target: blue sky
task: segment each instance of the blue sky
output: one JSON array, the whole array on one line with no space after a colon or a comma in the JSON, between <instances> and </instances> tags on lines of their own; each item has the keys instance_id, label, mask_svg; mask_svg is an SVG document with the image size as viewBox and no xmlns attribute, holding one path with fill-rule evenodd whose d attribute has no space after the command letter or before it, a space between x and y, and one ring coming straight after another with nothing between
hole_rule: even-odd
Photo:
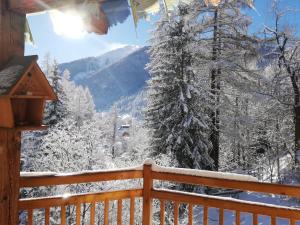
<instances>
[{"instance_id":1,"label":"blue sky","mask_svg":"<svg viewBox=\"0 0 300 225\"><path fill-rule=\"evenodd\" d=\"M131 16L123 23L110 29L107 35L86 34L82 39L72 39L60 36L57 35L53 30L52 25L48 13L44 14L28 16L28 18L35 42L35 46L26 45L26 55L38 54L41 59L46 53L49 53L59 61L60 63L90 56L97 56L114 49L127 45L137 45L141 46L146 45L150 35L150 32L153 28L154 19L151 21L140 21L137 29L136 30ZM272 23L270 10L272 0L256 0L255 5L257 12L251 10L247 10L248 14L253 17L253 24L251 27L251 31L255 32L261 29L264 24L271 25ZM297 29L300 35L300 0L282 0L283 4L296 11L294 13L286 18L286 21Z\"/></svg>"}]
</instances>

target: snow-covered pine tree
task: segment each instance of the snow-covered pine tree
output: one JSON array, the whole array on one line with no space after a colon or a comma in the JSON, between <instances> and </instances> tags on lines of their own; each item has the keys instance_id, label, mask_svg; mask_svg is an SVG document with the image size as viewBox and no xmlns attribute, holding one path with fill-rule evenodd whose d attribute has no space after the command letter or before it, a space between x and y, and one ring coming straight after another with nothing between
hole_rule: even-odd
<instances>
[{"instance_id":1,"label":"snow-covered pine tree","mask_svg":"<svg viewBox=\"0 0 300 225\"><path fill-rule=\"evenodd\" d=\"M47 77L49 82L52 87L58 98L57 100L47 103L45 111L45 116L44 123L50 126L52 126L56 124L60 121L67 115L66 100L66 95L63 89L62 84L62 76L59 70L57 61L53 59L53 63L51 67L53 69L47 72L49 72L48 77Z\"/></svg>"},{"instance_id":2,"label":"snow-covered pine tree","mask_svg":"<svg viewBox=\"0 0 300 225\"><path fill-rule=\"evenodd\" d=\"M150 70L151 78L148 83L149 88L148 91L149 96L148 99L148 104L145 115L145 120L147 125L151 131L151 136L150 143L152 155L166 154L168 151L168 146L166 141L168 136L168 129L166 124L164 124L164 115L167 110L164 106L167 104L169 96L167 94L170 90L172 78L174 78L174 74L172 64L172 57L171 52L168 47L171 46L171 40L167 34L170 33L170 30L168 18L163 17L156 23L156 29L152 32L151 43L151 48L149 49L150 57L150 64L147 65L149 70Z\"/></svg>"},{"instance_id":3,"label":"snow-covered pine tree","mask_svg":"<svg viewBox=\"0 0 300 225\"><path fill-rule=\"evenodd\" d=\"M82 123L86 120L91 120L95 114L96 113L95 106L92 96L88 88L87 87L79 86L73 86L73 88L72 95L68 96L68 98L67 105L70 116L76 121L77 126L81 126Z\"/></svg>"},{"instance_id":4,"label":"snow-covered pine tree","mask_svg":"<svg viewBox=\"0 0 300 225\"><path fill-rule=\"evenodd\" d=\"M150 142L150 147L153 154L165 154L171 152L180 167L202 169L211 166L212 161L209 155L209 150L211 146L207 134L208 132L207 119L202 106L203 95L197 85L197 78L192 69L194 58L191 50L194 42L195 34L188 19L188 15L190 7L187 5L180 5L176 11L168 18L163 17L158 23L151 39L150 56L150 62L148 66L151 76L149 83L149 103L146 114L146 122L151 132L152 136Z\"/></svg>"},{"instance_id":5,"label":"snow-covered pine tree","mask_svg":"<svg viewBox=\"0 0 300 225\"><path fill-rule=\"evenodd\" d=\"M248 6L247 0L230 0L228 1L221 1L218 6L211 4L207 5L205 1L196 1L192 4L195 6L191 16L199 23L196 29L198 33L198 39L199 43L197 48L193 48L198 57L198 71L202 71L202 73L208 73L212 104L210 115L211 121L211 129L210 140L213 146L210 156L214 161L214 165L212 169L218 170L219 166L220 140L220 132L222 132L221 109L221 105L224 100L224 86L244 89L249 83L249 76L252 72L249 67L249 60L255 52L255 48L253 45L256 41L246 33L251 20L242 12L242 8Z\"/></svg>"}]
</instances>

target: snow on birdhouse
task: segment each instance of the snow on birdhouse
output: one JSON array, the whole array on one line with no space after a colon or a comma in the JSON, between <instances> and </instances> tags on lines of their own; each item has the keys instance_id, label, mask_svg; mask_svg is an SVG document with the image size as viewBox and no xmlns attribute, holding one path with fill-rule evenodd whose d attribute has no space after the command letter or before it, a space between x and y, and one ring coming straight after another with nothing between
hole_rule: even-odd
<instances>
[{"instance_id":1,"label":"snow on birdhouse","mask_svg":"<svg viewBox=\"0 0 300 225\"><path fill-rule=\"evenodd\" d=\"M17 128L21 130L32 129L34 130L42 127L45 102L47 100L54 100L57 98L53 90L41 69L37 63L38 56L26 56L24 57L16 57L11 60L6 67L0 71L0 128Z\"/></svg>"}]
</instances>

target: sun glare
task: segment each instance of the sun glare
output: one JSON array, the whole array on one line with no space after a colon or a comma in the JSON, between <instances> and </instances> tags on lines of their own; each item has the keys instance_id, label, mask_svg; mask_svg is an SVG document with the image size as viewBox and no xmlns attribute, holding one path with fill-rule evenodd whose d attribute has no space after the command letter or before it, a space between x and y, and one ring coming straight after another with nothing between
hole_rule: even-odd
<instances>
[{"instance_id":1,"label":"sun glare","mask_svg":"<svg viewBox=\"0 0 300 225\"><path fill-rule=\"evenodd\" d=\"M84 22L81 16L75 12L71 11L62 12L57 10L53 10L51 11L50 12L50 17L53 24L54 29L55 33L61 36L67 37L68 38L79 39L85 36L86 32L85 29Z\"/></svg>"}]
</instances>

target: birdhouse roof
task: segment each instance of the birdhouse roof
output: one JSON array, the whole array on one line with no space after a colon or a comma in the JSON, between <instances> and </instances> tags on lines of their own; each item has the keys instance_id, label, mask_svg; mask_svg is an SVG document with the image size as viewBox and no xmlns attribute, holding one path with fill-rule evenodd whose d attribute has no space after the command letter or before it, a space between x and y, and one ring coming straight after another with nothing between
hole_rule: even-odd
<instances>
[{"instance_id":1,"label":"birdhouse roof","mask_svg":"<svg viewBox=\"0 0 300 225\"><path fill-rule=\"evenodd\" d=\"M0 95L4 95L7 94L10 90L17 82L25 72L26 72L33 62L36 62L37 58L37 56L28 56L26 57L17 57L10 61L8 65L2 70L0 72Z\"/></svg>"},{"instance_id":2,"label":"birdhouse roof","mask_svg":"<svg viewBox=\"0 0 300 225\"><path fill-rule=\"evenodd\" d=\"M43 91L43 95L46 99L51 100L56 99L56 96L52 88L37 63L38 56L34 55L32 56L14 57L7 65L4 69L0 70L0 96L10 96L14 95L18 87L22 83L23 77L34 69L35 73L38 73L38 79L32 80L38 83L38 85L42 87Z\"/></svg>"}]
</instances>

